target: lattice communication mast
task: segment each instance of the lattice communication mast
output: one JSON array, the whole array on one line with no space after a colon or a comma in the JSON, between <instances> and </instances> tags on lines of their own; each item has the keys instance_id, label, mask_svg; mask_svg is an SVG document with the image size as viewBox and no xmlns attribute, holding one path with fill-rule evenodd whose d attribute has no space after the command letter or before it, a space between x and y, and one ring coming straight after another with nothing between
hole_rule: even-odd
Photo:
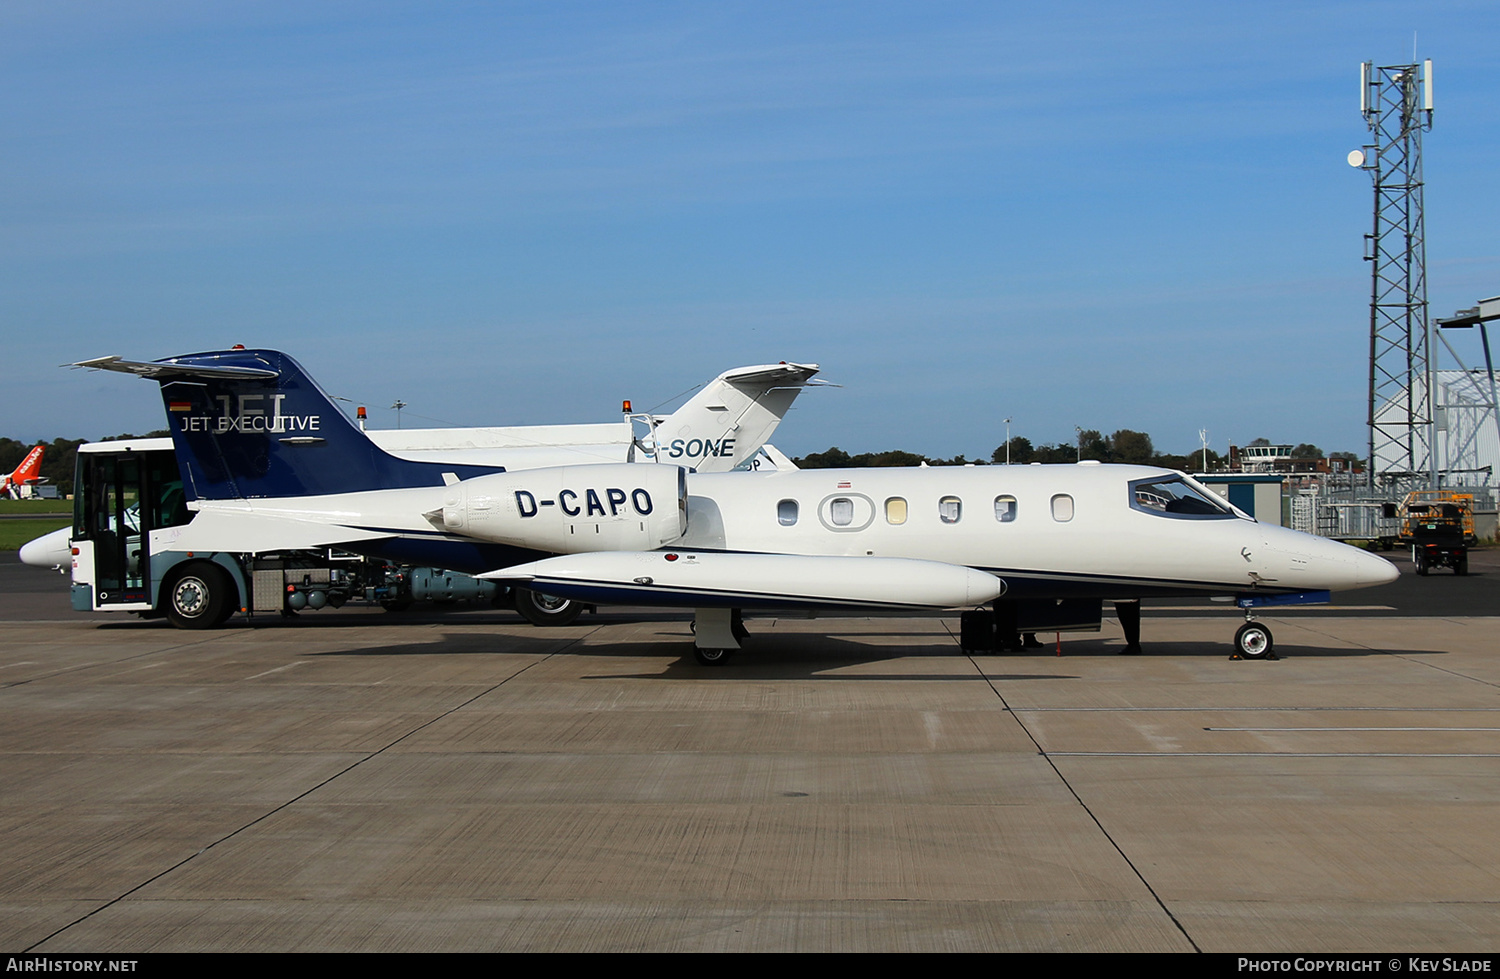
<instances>
[{"instance_id":1,"label":"lattice communication mast","mask_svg":"<svg viewBox=\"0 0 1500 979\"><path fill-rule=\"evenodd\" d=\"M1365 258L1372 263L1368 424L1371 480L1378 474L1435 477L1433 393L1429 381L1431 342L1428 326L1423 201L1422 134L1431 128L1433 114L1432 60L1416 64L1388 66L1361 65L1361 109L1374 141L1350 155L1350 163L1371 172L1374 184L1374 231L1366 236Z\"/></svg>"}]
</instances>

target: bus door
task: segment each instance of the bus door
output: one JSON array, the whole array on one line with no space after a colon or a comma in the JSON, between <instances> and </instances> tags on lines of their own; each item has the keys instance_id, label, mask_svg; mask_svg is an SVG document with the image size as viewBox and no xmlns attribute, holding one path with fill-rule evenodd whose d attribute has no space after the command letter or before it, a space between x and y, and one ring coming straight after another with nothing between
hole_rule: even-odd
<instances>
[{"instance_id":1,"label":"bus door","mask_svg":"<svg viewBox=\"0 0 1500 979\"><path fill-rule=\"evenodd\" d=\"M149 564L148 537L142 530L143 465L136 454L93 453L79 456L84 479L76 516L75 537L91 541L93 556L92 584L96 606L147 602L149 598Z\"/></svg>"},{"instance_id":2,"label":"bus door","mask_svg":"<svg viewBox=\"0 0 1500 979\"><path fill-rule=\"evenodd\" d=\"M79 455L80 488L76 500L74 538L91 542L93 555L92 582L96 607L149 603L151 599L151 531L188 522L175 456L170 451L84 452Z\"/></svg>"}]
</instances>

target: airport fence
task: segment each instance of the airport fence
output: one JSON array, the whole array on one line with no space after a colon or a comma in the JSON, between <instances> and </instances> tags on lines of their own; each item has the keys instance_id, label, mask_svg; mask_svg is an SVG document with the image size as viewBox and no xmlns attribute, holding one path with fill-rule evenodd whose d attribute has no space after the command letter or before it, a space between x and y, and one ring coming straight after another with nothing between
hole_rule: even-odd
<instances>
[{"instance_id":1,"label":"airport fence","mask_svg":"<svg viewBox=\"0 0 1500 979\"><path fill-rule=\"evenodd\" d=\"M1300 531L1339 540L1364 541L1393 540L1400 532L1400 519L1393 514L1410 489L1404 486L1373 489L1324 480L1308 478L1298 480L1299 485L1291 489L1288 526ZM1445 489L1472 495L1481 538L1495 535L1496 494L1493 488L1485 485L1470 486L1448 484Z\"/></svg>"}]
</instances>

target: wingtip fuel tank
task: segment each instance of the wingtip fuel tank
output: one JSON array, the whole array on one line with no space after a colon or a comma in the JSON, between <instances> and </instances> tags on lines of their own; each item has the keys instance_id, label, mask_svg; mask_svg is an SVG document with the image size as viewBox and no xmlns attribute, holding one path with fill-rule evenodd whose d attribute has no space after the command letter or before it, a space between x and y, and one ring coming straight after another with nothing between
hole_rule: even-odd
<instances>
[{"instance_id":1,"label":"wingtip fuel tank","mask_svg":"<svg viewBox=\"0 0 1500 979\"><path fill-rule=\"evenodd\" d=\"M865 556L803 556L663 550L648 552L593 552L550 558L479 576L499 580L519 580L544 593L590 601L682 607L826 607L949 608L981 605L1002 596L1007 585L994 575L971 568L927 560Z\"/></svg>"}]
</instances>

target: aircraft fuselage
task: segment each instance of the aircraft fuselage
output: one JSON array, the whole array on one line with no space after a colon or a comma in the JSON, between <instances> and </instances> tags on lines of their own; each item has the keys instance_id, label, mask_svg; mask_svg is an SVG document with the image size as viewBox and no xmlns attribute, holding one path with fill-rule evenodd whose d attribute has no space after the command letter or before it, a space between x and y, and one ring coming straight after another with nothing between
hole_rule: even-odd
<instances>
[{"instance_id":1,"label":"aircraft fuselage","mask_svg":"<svg viewBox=\"0 0 1500 979\"><path fill-rule=\"evenodd\" d=\"M690 476L688 533L672 546L688 549L911 558L956 564L991 572L1008 583L1006 597L1089 596L1119 598L1164 595L1275 593L1350 589L1389 582L1397 575L1390 563L1353 547L1251 519L1218 500L1222 513L1181 513L1156 505L1154 487L1183 477L1154 467L1087 465L941 467L918 469L811 470L777 473Z\"/></svg>"},{"instance_id":2,"label":"aircraft fuselage","mask_svg":"<svg viewBox=\"0 0 1500 979\"><path fill-rule=\"evenodd\" d=\"M1250 519L1179 473L1148 467L1085 465L832 470L686 475L686 531L662 550L763 554L917 559L983 570L1005 581L1007 598L1087 596L1114 599L1161 595L1273 594L1359 588L1391 581L1396 572L1388 562L1347 545ZM616 543L615 525L642 521L642 509L661 515L675 512L682 503L661 490L620 481L633 469L605 466L574 469L576 486L546 483L546 471L489 477L503 482L487 496L476 496L491 513L493 538L477 547L474 535L447 531L435 516L454 492L446 487L202 504L203 508L360 529L365 539L343 545L378 554L420 548L428 561L457 570L481 572L554 553L640 550ZM628 496L632 504L602 509L568 503Z\"/></svg>"}]
</instances>

